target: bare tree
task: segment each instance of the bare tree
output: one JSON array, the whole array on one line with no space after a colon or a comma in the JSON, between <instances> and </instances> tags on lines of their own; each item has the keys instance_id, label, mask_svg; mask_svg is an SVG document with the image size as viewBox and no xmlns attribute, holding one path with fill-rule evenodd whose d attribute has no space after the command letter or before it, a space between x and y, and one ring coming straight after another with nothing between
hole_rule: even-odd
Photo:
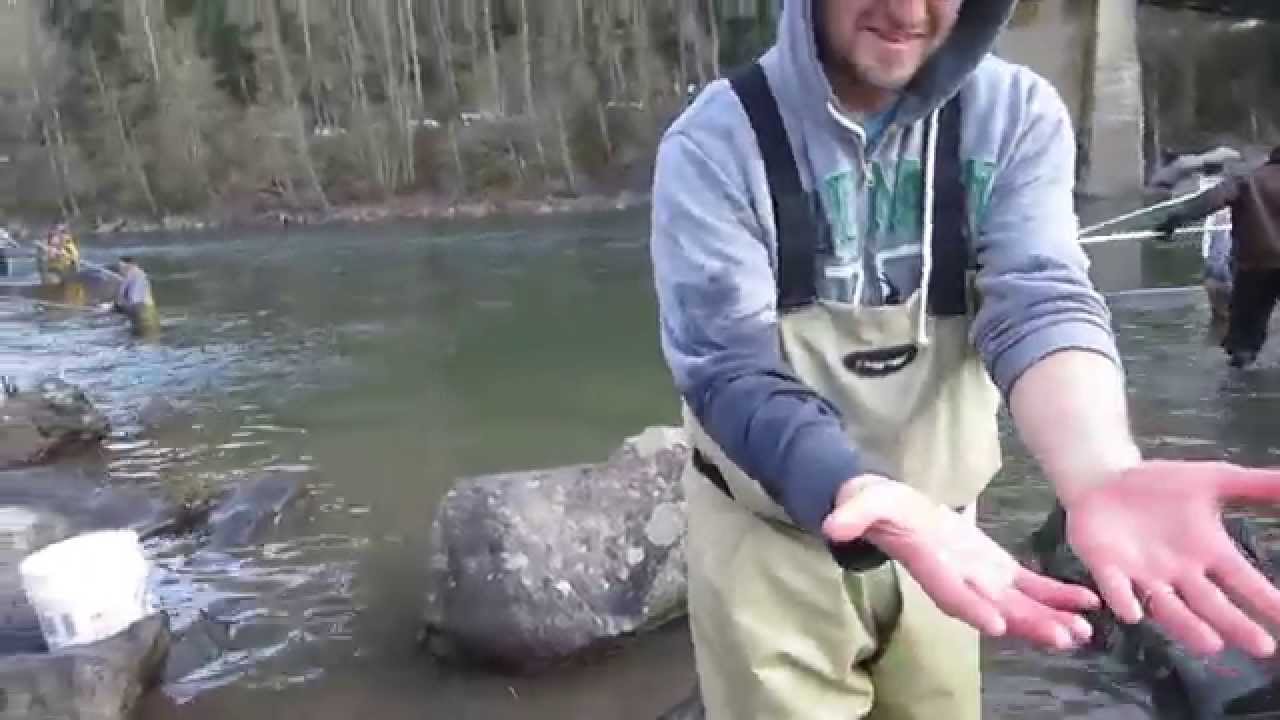
<instances>
[{"instance_id":1,"label":"bare tree","mask_svg":"<svg viewBox=\"0 0 1280 720\"><path fill-rule=\"evenodd\" d=\"M291 112L291 127L297 156L302 164L315 197L324 208L329 208L329 203L311 157L306 129L304 123L298 95L296 91L292 72L281 34L278 8L275 0L261 0L261 18L274 55L279 74L281 95Z\"/></svg>"},{"instance_id":2,"label":"bare tree","mask_svg":"<svg viewBox=\"0 0 1280 720\"><path fill-rule=\"evenodd\" d=\"M136 145L129 132L121 109L117 91L106 82L96 50L91 47L88 52L91 72L99 94L104 110L108 115L119 144L119 152L126 176L132 175L152 215L158 217L161 213Z\"/></svg>"}]
</instances>

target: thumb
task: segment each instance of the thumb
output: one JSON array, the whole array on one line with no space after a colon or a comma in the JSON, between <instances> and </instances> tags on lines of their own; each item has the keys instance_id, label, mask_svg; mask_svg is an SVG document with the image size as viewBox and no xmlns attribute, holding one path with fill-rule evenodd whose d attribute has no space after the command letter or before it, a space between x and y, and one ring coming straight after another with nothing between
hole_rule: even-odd
<instances>
[{"instance_id":1,"label":"thumb","mask_svg":"<svg viewBox=\"0 0 1280 720\"><path fill-rule=\"evenodd\" d=\"M837 498L837 505L824 522L822 528L824 535L834 543L846 543L860 538L876 523L886 516L886 498L888 494L883 492L883 485L879 482L873 482L845 497L843 492Z\"/></svg>"}]
</instances>

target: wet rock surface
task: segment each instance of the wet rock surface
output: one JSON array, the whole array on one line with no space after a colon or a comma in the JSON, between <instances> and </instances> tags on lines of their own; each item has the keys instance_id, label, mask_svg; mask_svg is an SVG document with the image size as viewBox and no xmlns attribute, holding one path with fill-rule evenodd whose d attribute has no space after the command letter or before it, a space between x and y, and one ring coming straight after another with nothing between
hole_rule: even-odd
<instances>
[{"instance_id":1,"label":"wet rock surface","mask_svg":"<svg viewBox=\"0 0 1280 720\"><path fill-rule=\"evenodd\" d=\"M132 529L145 536L172 528L178 517L178 509L140 490L106 485L100 470L90 467L51 466L0 471L0 656L17 652L38 652L46 649L34 613L21 586L18 567L24 557L44 547L80 533L121 528Z\"/></svg>"},{"instance_id":2,"label":"wet rock surface","mask_svg":"<svg viewBox=\"0 0 1280 720\"><path fill-rule=\"evenodd\" d=\"M168 620L162 613L142 620L118 634L101 642L50 653L18 654L0 658L0 720L36 719L47 720L122 720L132 716L140 698L160 681L168 653L170 640Z\"/></svg>"},{"instance_id":3,"label":"wet rock surface","mask_svg":"<svg viewBox=\"0 0 1280 720\"><path fill-rule=\"evenodd\" d=\"M683 614L686 593L684 500L679 478L689 452L682 430L659 426L629 439L603 463L462 479L444 499L433 524L425 639L436 655L525 671L579 657Z\"/></svg>"},{"instance_id":4,"label":"wet rock surface","mask_svg":"<svg viewBox=\"0 0 1280 720\"><path fill-rule=\"evenodd\" d=\"M110 429L107 419L78 387L57 379L46 379L28 389L0 393L0 470L53 461L84 451L97 448Z\"/></svg>"},{"instance_id":5,"label":"wet rock surface","mask_svg":"<svg viewBox=\"0 0 1280 720\"><path fill-rule=\"evenodd\" d=\"M295 475L271 473L246 479L229 489L209 507L198 513L142 489L108 484L101 467L56 465L0 471L0 658L48 652L38 621L21 585L19 566L24 557L46 546L78 534L97 530L129 528L146 537L191 533L196 553L231 550L258 543L302 496L302 485ZM225 627L203 615L173 640L173 656L165 677L179 677L217 659L230 648Z\"/></svg>"},{"instance_id":6,"label":"wet rock surface","mask_svg":"<svg viewBox=\"0 0 1280 720\"><path fill-rule=\"evenodd\" d=\"M212 511L208 518L207 547L215 549L237 548L257 543L302 495L302 488L297 475L282 473L274 473L240 482Z\"/></svg>"}]
</instances>

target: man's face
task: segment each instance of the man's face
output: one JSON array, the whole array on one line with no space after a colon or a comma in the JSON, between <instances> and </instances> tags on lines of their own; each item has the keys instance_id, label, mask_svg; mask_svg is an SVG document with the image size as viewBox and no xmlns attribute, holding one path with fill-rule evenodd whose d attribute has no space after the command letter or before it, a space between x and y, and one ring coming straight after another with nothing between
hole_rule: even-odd
<instances>
[{"instance_id":1,"label":"man's face","mask_svg":"<svg viewBox=\"0 0 1280 720\"><path fill-rule=\"evenodd\" d=\"M824 61L846 81L883 90L898 90L905 86L928 59L944 42L954 27L963 0L816 0L820 15L820 31L825 50Z\"/></svg>"}]
</instances>

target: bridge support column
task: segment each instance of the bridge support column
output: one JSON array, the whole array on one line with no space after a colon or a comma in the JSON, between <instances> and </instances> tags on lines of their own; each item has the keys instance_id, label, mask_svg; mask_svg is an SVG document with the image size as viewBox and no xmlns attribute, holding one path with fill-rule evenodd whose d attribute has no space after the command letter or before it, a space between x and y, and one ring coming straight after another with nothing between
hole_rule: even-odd
<instances>
[{"instance_id":1,"label":"bridge support column","mask_svg":"<svg viewBox=\"0 0 1280 720\"><path fill-rule=\"evenodd\" d=\"M1139 191L1144 182L1144 117L1142 75L1138 46L1137 0L1091 0L1093 27L1088 36L1088 49L1086 58L1084 100L1080 122L1082 160L1078 190L1086 195L1111 196Z\"/></svg>"}]
</instances>

